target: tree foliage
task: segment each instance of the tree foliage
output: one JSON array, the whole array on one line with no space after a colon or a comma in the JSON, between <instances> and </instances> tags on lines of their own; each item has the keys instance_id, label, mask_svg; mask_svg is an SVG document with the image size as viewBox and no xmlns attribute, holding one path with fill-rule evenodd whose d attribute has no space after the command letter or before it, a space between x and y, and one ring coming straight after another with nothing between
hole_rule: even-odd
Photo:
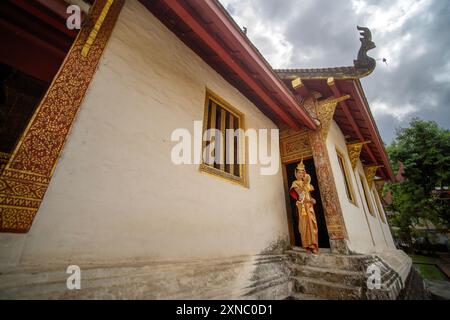
<instances>
[{"instance_id":1,"label":"tree foliage","mask_svg":"<svg viewBox=\"0 0 450 320\"><path fill-rule=\"evenodd\" d=\"M411 234L411 225L428 221L436 225L450 225L450 201L447 193L440 191L449 186L450 176L450 131L439 127L435 122L422 120L415 118L410 123L408 128L401 128L396 131L396 137L391 145L386 148L394 170L398 169L400 161L404 166L404 182L391 184L387 186L392 195L392 204L388 206L389 210L396 212L391 221L395 225L403 232Z\"/></svg>"}]
</instances>

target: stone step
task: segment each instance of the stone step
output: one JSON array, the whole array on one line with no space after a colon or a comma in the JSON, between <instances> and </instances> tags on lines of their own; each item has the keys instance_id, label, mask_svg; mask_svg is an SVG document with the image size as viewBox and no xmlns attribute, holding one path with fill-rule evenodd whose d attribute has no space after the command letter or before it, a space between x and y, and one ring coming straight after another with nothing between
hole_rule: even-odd
<instances>
[{"instance_id":1,"label":"stone step","mask_svg":"<svg viewBox=\"0 0 450 320\"><path fill-rule=\"evenodd\" d=\"M284 261L286 255L266 255L251 257L237 257L233 259L197 260L182 262L178 261L174 262L170 261L155 262L151 261L133 265L81 266L81 290L68 290L66 286L67 274L64 266L55 266L42 271L37 266L19 269L7 268L0 270L0 299L155 299L227 299L231 297L240 297L250 299L277 299L288 296L292 287L287 268ZM247 272L257 272L257 276L250 279L236 279L240 274Z\"/></svg>"},{"instance_id":2,"label":"stone step","mask_svg":"<svg viewBox=\"0 0 450 320\"><path fill-rule=\"evenodd\" d=\"M283 277L278 277L271 279L269 279L262 284L261 281L258 281L257 285L253 285L240 290L242 293L238 299L264 300L270 299L275 299L278 297L287 296L291 293L292 285L290 279ZM227 297L218 297L222 299L227 299Z\"/></svg>"},{"instance_id":3,"label":"stone step","mask_svg":"<svg viewBox=\"0 0 450 320\"><path fill-rule=\"evenodd\" d=\"M352 271L335 269L324 267L318 267L302 265L292 266L292 272L293 276L298 277L303 277L321 280L341 284L352 286L364 286L366 282L365 274L360 271Z\"/></svg>"},{"instance_id":4,"label":"stone step","mask_svg":"<svg viewBox=\"0 0 450 320\"><path fill-rule=\"evenodd\" d=\"M310 254L303 251L297 250L288 250L287 253L291 259L294 264L301 265L305 265L317 267L322 267L324 266L331 267L334 269L354 271L365 271L366 266L368 261L374 259L370 256L362 255L339 255L328 253Z\"/></svg>"},{"instance_id":5,"label":"stone step","mask_svg":"<svg viewBox=\"0 0 450 320\"><path fill-rule=\"evenodd\" d=\"M293 287L295 293L308 294L323 298L324 299L339 300L343 300L364 299L363 289L360 287L344 285L317 279L302 277L293 277L294 283L294 289Z\"/></svg>"}]
</instances>

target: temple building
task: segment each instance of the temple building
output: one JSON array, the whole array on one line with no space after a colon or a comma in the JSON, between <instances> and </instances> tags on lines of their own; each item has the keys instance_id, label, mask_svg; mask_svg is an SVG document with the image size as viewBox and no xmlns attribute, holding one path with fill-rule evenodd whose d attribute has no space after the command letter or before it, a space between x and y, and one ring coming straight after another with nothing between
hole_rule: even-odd
<instances>
[{"instance_id":1,"label":"temple building","mask_svg":"<svg viewBox=\"0 0 450 320\"><path fill-rule=\"evenodd\" d=\"M217 0L206 1L148 0L8 1L0 3L0 86L0 298L213 299L229 298L246 299L395 299L404 295L409 285L420 282L407 255L395 247L380 197L384 182L395 179L360 80L375 69L375 61L366 54L375 47L369 28L357 27L362 45L353 66L317 69L273 69ZM318 254L311 254L302 249L296 203L289 193L300 162L310 177L318 235ZM250 135L241 133L252 128L255 132L275 131L278 135L269 135L270 155L279 165L274 174L262 174L268 163L251 161ZM174 138L179 130L192 133L191 150L181 152L201 159L200 163L173 162L173 154L180 142ZM80 7L81 29L67 29L67 7L72 4ZM67 285L69 266L79 266L81 288L72 290ZM218 145L210 163L202 157L212 145L202 135L208 128ZM230 138L222 133L227 128L240 133Z\"/></svg>"}]
</instances>

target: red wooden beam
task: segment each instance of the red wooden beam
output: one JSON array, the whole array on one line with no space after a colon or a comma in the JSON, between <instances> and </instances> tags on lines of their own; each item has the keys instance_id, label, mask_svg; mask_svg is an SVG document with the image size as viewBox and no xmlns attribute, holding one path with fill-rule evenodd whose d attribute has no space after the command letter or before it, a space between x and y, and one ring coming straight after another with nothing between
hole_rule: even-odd
<instances>
[{"instance_id":1,"label":"red wooden beam","mask_svg":"<svg viewBox=\"0 0 450 320\"><path fill-rule=\"evenodd\" d=\"M353 118L345 101L344 101L339 102L339 103L344 113L352 128L356 134L359 140L362 142L366 140L362 134L358 126ZM328 84L332 92L335 97L339 97L342 96L342 95L339 89L334 81L328 81ZM363 148L366 151L373 162L375 166L376 164L377 166L378 162L372 151L368 145L369 144L364 144ZM385 173L380 170L381 171L384 178L386 178Z\"/></svg>"},{"instance_id":2,"label":"red wooden beam","mask_svg":"<svg viewBox=\"0 0 450 320\"><path fill-rule=\"evenodd\" d=\"M271 109L280 119L294 129L299 129L300 127L298 122L296 121L271 97L261 87L233 58L231 53L222 47L221 45L208 31L179 1L173 0L163 0L168 7L184 21L184 23L190 27L222 60L225 64L243 80ZM309 117L308 117L302 121L307 127L310 121L312 126L315 129L315 125ZM209 4L209 1L203 1L198 4L200 5ZM291 95L292 99L297 107L301 109L295 100Z\"/></svg>"},{"instance_id":3,"label":"red wooden beam","mask_svg":"<svg viewBox=\"0 0 450 320\"><path fill-rule=\"evenodd\" d=\"M311 95L308 89L303 83L299 77L298 77L291 81L291 84L295 91L303 98L305 98Z\"/></svg>"},{"instance_id":4,"label":"red wooden beam","mask_svg":"<svg viewBox=\"0 0 450 320\"><path fill-rule=\"evenodd\" d=\"M216 18L214 23L220 31L221 30L227 40L236 45L239 52L242 56L250 57L247 59L258 74L263 75L269 80L268 84L277 92L283 93L279 97L287 107L291 110L294 115L298 115L301 121L308 127L313 130L317 128L317 126L305 109L299 106L291 91L286 86L265 60L253 47L246 38L242 35L242 31L238 28L227 12L217 0L206 1L202 0L192 0L197 6L201 6L206 9L207 12L212 12Z\"/></svg>"},{"instance_id":5,"label":"red wooden beam","mask_svg":"<svg viewBox=\"0 0 450 320\"><path fill-rule=\"evenodd\" d=\"M368 129L369 129L372 141L374 141L378 150L381 155L384 165L384 169L387 173L391 181L396 181L386 152L380 136L375 126L374 121L371 115L369 110L368 103L365 97L362 93L362 88L359 80L353 82L354 87L358 97L357 101L362 104L360 108L362 116L368 125Z\"/></svg>"},{"instance_id":6,"label":"red wooden beam","mask_svg":"<svg viewBox=\"0 0 450 320\"><path fill-rule=\"evenodd\" d=\"M34 77L49 83L51 82L64 58L66 53L48 43L37 38L33 35L24 30L22 30L15 26L4 20L0 19L0 38L4 41L0 53L0 61Z\"/></svg>"},{"instance_id":7,"label":"red wooden beam","mask_svg":"<svg viewBox=\"0 0 450 320\"><path fill-rule=\"evenodd\" d=\"M68 17L67 16L66 10L69 5L71 5L63 0L36 0L30 1L28 0L28 2L32 2L39 3L41 6L46 8L64 20ZM24 0L13 0L16 2L24 2Z\"/></svg>"},{"instance_id":8,"label":"red wooden beam","mask_svg":"<svg viewBox=\"0 0 450 320\"><path fill-rule=\"evenodd\" d=\"M56 29L66 34L72 38L76 38L77 32L74 30L69 30L66 26L66 19L68 18L69 14L66 13L66 8L70 5L62 1L44 1L40 0L36 1L22 0L14 0L12 3L17 6L26 11L35 17L46 23ZM51 16L46 12L42 11L42 6L49 10L53 13L58 16L58 19ZM85 16L83 12L81 15L83 21Z\"/></svg>"}]
</instances>

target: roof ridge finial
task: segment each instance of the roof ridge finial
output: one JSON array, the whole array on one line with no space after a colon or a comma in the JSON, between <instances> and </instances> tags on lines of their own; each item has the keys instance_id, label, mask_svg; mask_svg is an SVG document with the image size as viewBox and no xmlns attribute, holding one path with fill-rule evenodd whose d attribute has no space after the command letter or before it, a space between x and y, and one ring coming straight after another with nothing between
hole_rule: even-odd
<instances>
[{"instance_id":1,"label":"roof ridge finial","mask_svg":"<svg viewBox=\"0 0 450 320\"><path fill-rule=\"evenodd\" d=\"M360 32L361 38L360 37L361 45L358 54L357 58L354 62L354 67L359 71L363 71L364 76L369 74L375 69L376 63L375 59L366 55L368 51L375 48L376 46L372 39L372 35L370 29L366 27L357 26L357 28Z\"/></svg>"}]
</instances>

